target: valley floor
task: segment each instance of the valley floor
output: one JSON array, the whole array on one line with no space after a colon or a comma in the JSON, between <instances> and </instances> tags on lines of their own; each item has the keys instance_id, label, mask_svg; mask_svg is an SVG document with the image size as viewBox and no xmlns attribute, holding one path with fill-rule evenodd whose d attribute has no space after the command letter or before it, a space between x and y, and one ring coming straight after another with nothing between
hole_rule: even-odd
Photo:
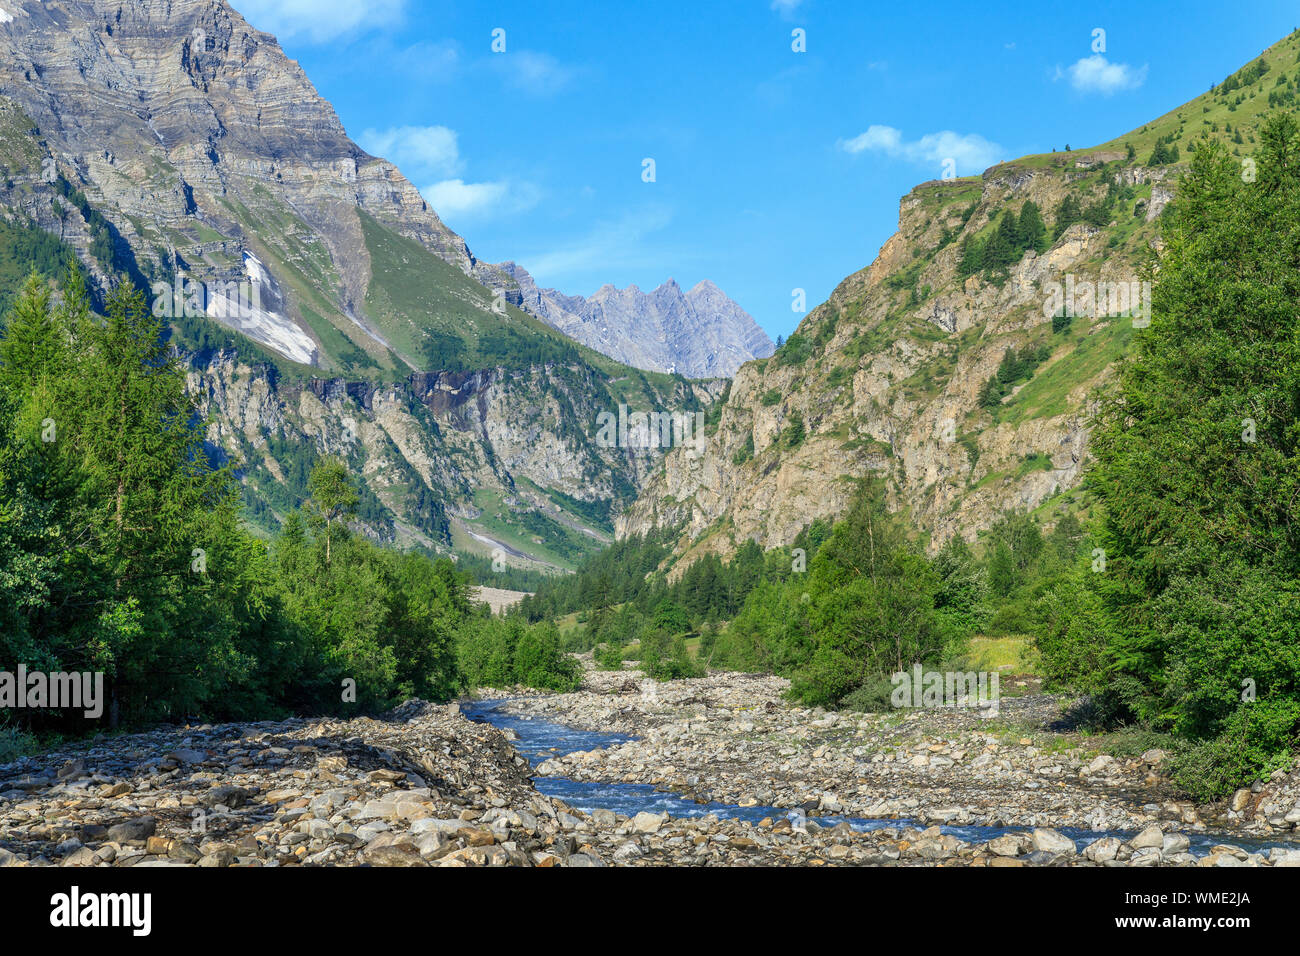
<instances>
[{"instance_id":1,"label":"valley floor","mask_svg":"<svg viewBox=\"0 0 1300 956\"><path fill-rule=\"evenodd\" d=\"M652 685L633 672L588 671L582 691L563 695L519 694L496 706L501 714L638 738L616 746L546 758L533 769L512 743L517 734L467 719L458 707L410 702L383 719L309 720L177 728L112 737L0 767L0 866L459 865L1097 865L1300 866L1300 833L1300 771L1237 795L1226 806L1198 807L1171 799L1159 751L1127 759L1096 753L1091 739L1056 729L1065 701L1044 694L1003 700L996 718L960 710L873 715L828 713L789 706L780 678L725 673ZM781 808L755 820L580 810L535 788L533 776L674 792L693 802ZM830 816L881 820L869 830L815 822ZM1090 840L1078 830L1119 832ZM1016 827L993 836L978 827Z\"/></svg>"}]
</instances>

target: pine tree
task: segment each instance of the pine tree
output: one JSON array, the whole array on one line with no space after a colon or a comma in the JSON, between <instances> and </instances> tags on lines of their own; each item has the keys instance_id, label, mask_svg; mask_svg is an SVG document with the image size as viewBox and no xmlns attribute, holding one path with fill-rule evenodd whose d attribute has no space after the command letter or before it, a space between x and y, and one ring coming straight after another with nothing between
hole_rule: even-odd
<instances>
[{"instance_id":1,"label":"pine tree","mask_svg":"<svg viewBox=\"0 0 1300 956\"><path fill-rule=\"evenodd\" d=\"M1041 253L1045 250L1047 230L1038 206L1031 199L1023 204L1019 217L1018 230L1023 248Z\"/></svg>"},{"instance_id":2,"label":"pine tree","mask_svg":"<svg viewBox=\"0 0 1300 956\"><path fill-rule=\"evenodd\" d=\"M961 275L972 275L980 271L984 265L982 244L968 234L962 241L958 268Z\"/></svg>"},{"instance_id":3,"label":"pine tree","mask_svg":"<svg viewBox=\"0 0 1300 956\"><path fill-rule=\"evenodd\" d=\"M1008 210L1003 215L985 243L983 248L982 263L984 268L993 270L1005 268L1015 262L1017 258L1016 248L1018 238L1014 216Z\"/></svg>"},{"instance_id":4,"label":"pine tree","mask_svg":"<svg viewBox=\"0 0 1300 956\"><path fill-rule=\"evenodd\" d=\"M1056 211L1054 233L1058 239L1066 230L1069 226L1082 219L1082 208L1078 198L1071 192L1063 198Z\"/></svg>"},{"instance_id":5,"label":"pine tree","mask_svg":"<svg viewBox=\"0 0 1300 956\"><path fill-rule=\"evenodd\" d=\"M1084 629L1055 635L1053 665L1102 658L1106 672L1105 693L1153 727L1207 740L1178 765L1179 780L1200 797L1221 794L1290 763L1300 729L1300 529L1294 517L1300 495L1300 319L1300 280L1294 236L1300 235L1300 138L1294 118L1284 113L1269 119L1261 139L1258 183L1242 183L1239 167L1217 142L1198 149L1177 191L1153 297L1151 327L1136 339L1137 352L1121 372L1117 390L1104 402L1092 446L1096 461L1091 482L1105 510L1100 543L1107 557L1106 573L1085 575L1087 588L1100 598L1100 614Z\"/></svg>"},{"instance_id":6,"label":"pine tree","mask_svg":"<svg viewBox=\"0 0 1300 956\"><path fill-rule=\"evenodd\" d=\"M334 457L321 460L312 470L308 482L312 513L324 526L326 565L331 562L331 545L335 521L345 527L348 521L356 515L359 502L358 494L343 463Z\"/></svg>"},{"instance_id":7,"label":"pine tree","mask_svg":"<svg viewBox=\"0 0 1300 956\"><path fill-rule=\"evenodd\" d=\"M4 337L0 344L0 383L17 395L23 395L42 382L48 383L66 372L69 349L67 336L50 307L50 290L48 284L37 275L31 275L6 319Z\"/></svg>"}]
</instances>

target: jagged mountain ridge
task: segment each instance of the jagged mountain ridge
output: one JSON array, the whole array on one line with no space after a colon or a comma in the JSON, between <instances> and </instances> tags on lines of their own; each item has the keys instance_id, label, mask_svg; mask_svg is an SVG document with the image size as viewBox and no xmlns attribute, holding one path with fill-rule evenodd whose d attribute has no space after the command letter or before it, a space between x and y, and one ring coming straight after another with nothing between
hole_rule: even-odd
<instances>
[{"instance_id":1,"label":"jagged mountain ridge","mask_svg":"<svg viewBox=\"0 0 1300 956\"><path fill-rule=\"evenodd\" d=\"M0 30L5 57L0 69L0 94L14 99L50 141L57 170L93 198L121 212L114 223L148 273L166 273L177 267L194 281L266 279L261 291L274 307L237 323L209 307L208 314L291 361L335 371L376 367L397 373L425 367L421 341L392 328L371 296L376 267L364 216L418 243L515 307L524 300L512 271L479 260L391 163L368 154L347 137L338 116L271 36L255 30L224 2L142 3L131 5L95 0L53 5L28 2ZM596 350L640 368L705 377L723 376L770 344L746 313L711 287L690 298L659 295L645 314L665 317L643 328L624 328L612 347ZM555 321L564 306L547 294L535 297L532 313L564 331L585 331L580 324ZM605 308L603 323L619 324L615 309Z\"/></svg>"},{"instance_id":2,"label":"jagged mountain ridge","mask_svg":"<svg viewBox=\"0 0 1300 956\"><path fill-rule=\"evenodd\" d=\"M1292 33L1206 94L1094 150L1031 156L990 168L981 176L921 184L900 202L899 228L870 266L844 280L773 358L745 364L734 377L715 438L703 455L668 454L662 471L616 524L618 537L668 529L680 533L671 562L674 576L703 553L729 554L747 539L769 547L789 544L809 521L841 515L858 479L873 473L885 477L892 508L906 512L935 549L954 534L971 540L1008 510L1035 512L1049 526L1061 514L1089 507L1079 483L1087 462L1091 404L1135 334L1133 319L1101 311L1077 316L1061 331L1053 319L1052 283L1083 282L1141 283L1159 250L1159 217L1173 196L1181 164L1199 144L1217 140L1247 165L1262 116L1272 108L1294 109L1300 94L1300 34ZM1005 213L1020 215L1031 199L1041 211L1051 238L1042 251L1027 250L997 274L963 269L964 248L989 241ZM989 387L1012 349L1031 354L1030 372L990 399ZM1077 201L1075 222L1057 231L1058 213L1067 195Z\"/></svg>"},{"instance_id":3,"label":"jagged mountain ridge","mask_svg":"<svg viewBox=\"0 0 1300 956\"><path fill-rule=\"evenodd\" d=\"M539 288L531 275L515 262L504 262L500 267L519 285L522 306L572 338L616 360L638 368L685 375L694 378L731 377L745 361L770 356L775 346L751 316L712 282L705 279L686 292L671 278L649 293L633 285L621 290L608 283L588 298Z\"/></svg>"}]
</instances>

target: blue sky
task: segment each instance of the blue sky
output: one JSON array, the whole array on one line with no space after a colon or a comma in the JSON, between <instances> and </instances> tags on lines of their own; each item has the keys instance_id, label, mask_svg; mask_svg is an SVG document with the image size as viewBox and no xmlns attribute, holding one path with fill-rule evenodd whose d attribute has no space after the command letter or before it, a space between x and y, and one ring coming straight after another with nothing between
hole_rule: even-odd
<instances>
[{"instance_id":1,"label":"blue sky","mask_svg":"<svg viewBox=\"0 0 1300 956\"><path fill-rule=\"evenodd\" d=\"M824 300L843 278L869 264L897 226L898 201L914 184L939 177L948 158L961 176L1020 155L1105 142L1201 93L1300 24L1300 12L1283 3L1146 2L1139 4L886 3L821 0L708 0L659 3L371 0L232 0L254 26L275 33L363 147L396 163L482 260L518 260L544 285L587 296L605 283L653 288L670 276L686 287L710 278L751 313L772 336L789 335L802 316L792 311L792 289L805 288L809 308ZM655 182L644 181L644 160L654 159ZM804 31L806 50L792 50L796 29ZM504 52L493 52L495 30L504 30ZM1096 52L1096 29L1104 30L1104 52Z\"/></svg>"}]
</instances>

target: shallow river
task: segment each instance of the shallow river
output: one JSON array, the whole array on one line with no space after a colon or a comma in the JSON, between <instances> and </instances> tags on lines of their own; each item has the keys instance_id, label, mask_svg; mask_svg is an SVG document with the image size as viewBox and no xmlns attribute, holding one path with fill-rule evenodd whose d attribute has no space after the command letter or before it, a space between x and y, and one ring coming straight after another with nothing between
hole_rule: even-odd
<instances>
[{"instance_id":1,"label":"shallow river","mask_svg":"<svg viewBox=\"0 0 1300 956\"><path fill-rule=\"evenodd\" d=\"M795 816L790 810L766 806L743 807L719 803L700 804L671 792L658 791L652 785L585 782L557 776L536 776L534 782L537 790L587 812L602 808L630 816L640 812L667 813L674 817L700 817L708 814L756 822L768 817ZM630 735L580 730L553 722L506 713L507 699L462 702L462 711L467 718L512 731L518 736L513 745L534 767L545 760L566 754L616 745L636 738ZM1259 841L1236 836L1185 831L1193 856L1205 856L1213 845L1228 843L1254 852L1273 846L1295 846L1281 841ZM921 825L908 819L871 819L837 816L811 816L807 819L827 828L844 821L859 831ZM939 829L966 842L982 842L1026 828L946 825ZM1059 831L1074 840L1080 850L1101 837L1116 836L1126 840L1135 835L1133 831L1094 831L1060 826Z\"/></svg>"}]
</instances>

